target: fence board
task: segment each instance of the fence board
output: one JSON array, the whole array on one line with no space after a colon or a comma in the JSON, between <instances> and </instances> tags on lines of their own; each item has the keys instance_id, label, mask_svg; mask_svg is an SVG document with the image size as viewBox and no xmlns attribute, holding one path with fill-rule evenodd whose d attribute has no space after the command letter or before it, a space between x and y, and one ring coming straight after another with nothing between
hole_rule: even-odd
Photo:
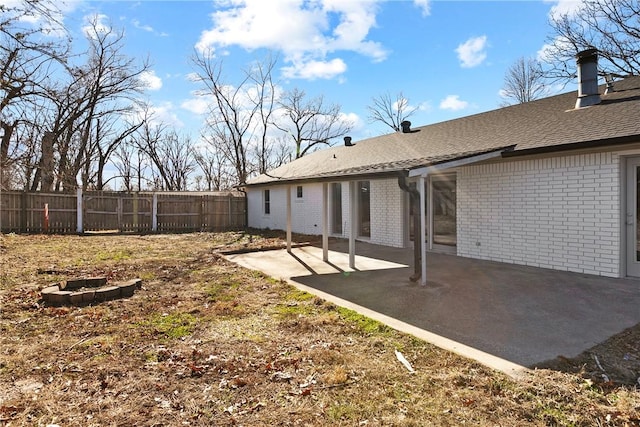
<instances>
[{"instance_id":1,"label":"fence board","mask_svg":"<svg viewBox=\"0 0 640 427\"><path fill-rule=\"evenodd\" d=\"M154 217L154 194L157 201L156 211L157 232L218 231L241 229L246 227L246 199L242 193L230 192L207 193L185 192L158 193L142 192L138 193L100 192L82 192L82 229L86 232L112 231L142 233L153 231ZM71 194L7 191L0 193L0 232L45 233L76 233L78 229L78 195ZM45 219L45 205L48 206L48 225Z\"/></svg>"}]
</instances>

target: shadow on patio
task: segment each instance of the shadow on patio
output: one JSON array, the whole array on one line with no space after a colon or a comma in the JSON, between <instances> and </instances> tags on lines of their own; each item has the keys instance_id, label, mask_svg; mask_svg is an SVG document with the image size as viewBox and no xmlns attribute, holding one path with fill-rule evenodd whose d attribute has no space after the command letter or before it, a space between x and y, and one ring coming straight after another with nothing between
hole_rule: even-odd
<instances>
[{"instance_id":1,"label":"shadow on patio","mask_svg":"<svg viewBox=\"0 0 640 427\"><path fill-rule=\"evenodd\" d=\"M448 339L522 366L533 366L557 357L573 357L640 322L640 281L628 279L615 279L472 259L435 253L428 253L428 286L410 282L412 251L357 242L356 247L356 272L348 268L348 243L339 239L330 243L329 263L322 262L322 248L314 246L294 248L290 254L283 250L232 255L227 258L246 267L260 270L273 277L285 279L325 293Z\"/></svg>"}]
</instances>

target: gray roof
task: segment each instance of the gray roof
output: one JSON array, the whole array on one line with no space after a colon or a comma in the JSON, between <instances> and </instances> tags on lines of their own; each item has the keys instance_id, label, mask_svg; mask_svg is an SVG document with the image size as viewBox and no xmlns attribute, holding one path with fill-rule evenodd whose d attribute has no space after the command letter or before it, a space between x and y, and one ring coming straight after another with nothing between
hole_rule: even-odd
<instances>
[{"instance_id":1,"label":"gray roof","mask_svg":"<svg viewBox=\"0 0 640 427\"><path fill-rule=\"evenodd\" d=\"M473 156L498 150L505 150L504 156L617 144L640 142L640 76L626 78L615 83L615 91L604 95L604 86L600 88L602 103L590 107L575 109L576 91L426 126L414 128L410 133L396 132L356 142L353 146L337 146L315 152L270 171L249 181L248 186L279 182L296 182L308 180L327 180L337 177L356 177L389 174Z\"/></svg>"}]
</instances>

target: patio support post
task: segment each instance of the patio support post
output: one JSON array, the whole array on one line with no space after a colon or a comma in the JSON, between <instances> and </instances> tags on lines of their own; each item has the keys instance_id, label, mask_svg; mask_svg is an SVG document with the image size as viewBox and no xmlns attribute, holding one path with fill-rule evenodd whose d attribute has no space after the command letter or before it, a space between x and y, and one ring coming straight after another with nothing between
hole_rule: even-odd
<instances>
[{"instance_id":1,"label":"patio support post","mask_svg":"<svg viewBox=\"0 0 640 427\"><path fill-rule=\"evenodd\" d=\"M357 181L349 181L349 200L350 198L349 207L350 226L349 239L349 266L351 269L355 269L355 242L357 231L357 213L358 209L357 204Z\"/></svg>"},{"instance_id":2,"label":"patio support post","mask_svg":"<svg viewBox=\"0 0 640 427\"><path fill-rule=\"evenodd\" d=\"M427 285L427 265L426 250L427 242L425 242L426 228L427 223L425 210L426 204L425 184L427 175L424 174L419 177L419 183L418 181L420 196L420 233L419 237L421 240L421 285Z\"/></svg>"},{"instance_id":3,"label":"patio support post","mask_svg":"<svg viewBox=\"0 0 640 427\"><path fill-rule=\"evenodd\" d=\"M286 229L287 251L290 254L292 250L292 245L291 243L292 237L291 210L291 185L286 185L286 210L287 220Z\"/></svg>"},{"instance_id":4,"label":"patio support post","mask_svg":"<svg viewBox=\"0 0 640 427\"><path fill-rule=\"evenodd\" d=\"M328 263L328 218L328 183L322 183L322 235L323 257L323 261Z\"/></svg>"}]
</instances>

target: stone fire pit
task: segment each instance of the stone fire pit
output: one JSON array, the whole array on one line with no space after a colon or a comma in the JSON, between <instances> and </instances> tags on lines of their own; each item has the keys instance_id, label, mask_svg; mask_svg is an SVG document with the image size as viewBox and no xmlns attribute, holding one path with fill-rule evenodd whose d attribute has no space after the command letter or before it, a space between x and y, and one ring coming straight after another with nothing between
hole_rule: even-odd
<instances>
[{"instance_id":1,"label":"stone fire pit","mask_svg":"<svg viewBox=\"0 0 640 427\"><path fill-rule=\"evenodd\" d=\"M142 283L142 279L134 279L123 282L115 282L108 285L106 277L87 277L81 278L70 279L48 287L43 289L41 293L43 299L46 304L59 306L62 305L84 305L133 296L136 289L140 289Z\"/></svg>"}]
</instances>

